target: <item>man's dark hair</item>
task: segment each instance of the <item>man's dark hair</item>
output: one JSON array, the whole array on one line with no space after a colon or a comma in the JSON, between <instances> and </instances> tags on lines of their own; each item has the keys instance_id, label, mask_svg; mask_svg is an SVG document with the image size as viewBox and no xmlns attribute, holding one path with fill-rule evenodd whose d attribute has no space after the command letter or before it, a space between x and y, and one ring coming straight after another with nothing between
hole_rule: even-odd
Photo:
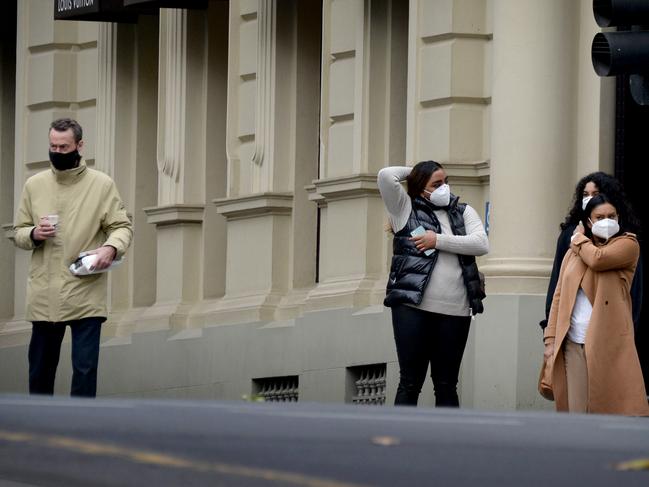
<instances>
[{"instance_id":1,"label":"man's dark hair","mask_svg":"<svg viewBox=\"0 0 649 487\"><path fill-rule=\"evenodd\" d=\"M50 130L54 130L60 132L64 132L71 128L74 135L75 142L78 143L82 140L83 136L83 132L82 128L78 122L70 118L62 118L56 120L52 122L50 126Z\"/></svg>"},{"instance_id":2,"label":"man's dark hair","mask_svg":"<svg viewBox=\"0 0 649 487\"><path fill-rule=\"evenodd\" d=\"M409 196L413 199L420 196L434 172L443 168L443 166L435 161L430 160L428 161L423 161L416 164L407 178L407 191Z\"/></svg>"}]
</instances>

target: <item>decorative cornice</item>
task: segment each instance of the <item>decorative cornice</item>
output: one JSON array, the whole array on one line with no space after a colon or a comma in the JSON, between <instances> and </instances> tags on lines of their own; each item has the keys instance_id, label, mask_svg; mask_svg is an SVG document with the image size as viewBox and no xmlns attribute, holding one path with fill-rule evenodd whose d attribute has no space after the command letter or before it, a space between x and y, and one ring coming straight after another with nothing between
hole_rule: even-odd
<instances>
[{"instance_id":1,"label":"decorative cornice","mask_svg":"<svg viewBox=\"0 0 649 487\"><path fill-rule=\"evenodd\" d=\"M304 187L304 189L307 193L309 201L315 202L318 206L318 207L322 208L327 207L325 197L320 194L317 191L315 184L311 184Z\"/></svg>"},{"instance_id":2,"label":"decorative cornice","mask_svg":"<svg viewBox=\"0 0 649 487\"><path fill-rule=\"evenodd\" d=\"M305 189L311 193L309 199L318 201L322 199L326 202L336 200L352 199L366 197L379 197L379 192L375 174L364 173L364 174L316 180L313 181L313 186L307 186Z\"/></svg>"},{"instance_id":3,"label":"decorative cornice","mask_svg":"<svg viewBox=\"0 0 649 487\"><path fill-rule=\"evenodd\" d=\"M142 208L146 214L148 223L160 226L191 223L196 224L202 224L204 217L204 205L178 204Z\"/></svg>"},{"instance_id":4,"label":"decorative cornice","mask_svg":"<svg viewBox=\"0 0 649 487\"><path fill-rule=\"evenodd\" d=\"M456 163L443 163L446 173L454 184L459 184L471 186L483 186L488 184L490 179L490 160L486 160L485 161Z\"/></svg>"},{"instance_id":5,"label":"decorative cornice","mask_svg":"<svg viewBox=\"0 0 649 487\"><path fill-rule=\"evenodd\" d=\"M230 221L270 215L291 215L293 207L293 193L288 193L266 192L239 197L214 199L213 203L217 208L218 213L223 215Z\"/></svg>"}]
</instances>

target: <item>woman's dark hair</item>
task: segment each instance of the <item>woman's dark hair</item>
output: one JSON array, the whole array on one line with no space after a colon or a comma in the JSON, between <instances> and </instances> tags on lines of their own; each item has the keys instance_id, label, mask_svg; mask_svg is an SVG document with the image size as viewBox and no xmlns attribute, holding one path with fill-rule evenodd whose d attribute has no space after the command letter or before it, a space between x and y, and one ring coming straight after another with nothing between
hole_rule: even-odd
<instances>
[{"instance_id":1,"label":"woman's dark hair","mask_svg":"<svg viewBox=\"0 0 649 487\"><path fill-rule=\"evenodd\" d=\"M581 222L584 227L584 235L592 239L592 232L588 225L590 216L592 212L596 207L606 203L611 204L615 209L618 215L618 222L620 229L616 236L626 232L630 232L634 233L628 224L628 215L632 215L631 210L625 202L625 200L618 199L618 201L604 193L600 193L599 195L593 197L588 203L582 214Z\"/></svg>"},{"instance_id":2,"label":"woman's dark hair","mask_svg":"<svg viewBox=\"0 0 649 487\"><path fill-rule=\"evenodd\" d=\"M440 169L444 169L442 165L434 161L430 160L420 162L415 165L406 180L407 184L407 194L413 199L420 195L426 186L433 173Z\"/></svg>"},{"instance_id":3,"label":"woman's dark hair","mask_svg":"<svg viewBox=\"0 0 649 487\"><path fill-rule=\"evenodd\" d=\"M584 219L584 211L582 207L583 192L587 183L593 182L601 194L605 194L608 199L606 202L610 202L616 209L620 217L620 225L625 231L637 234L640 232L640 223L633 211L629 203L621 183L611 175L598 171L584 176L576 185L572 206L564 221L560 226L563 231L569 226L576 225ZM594 197L589 203L594 200Z\"/></svg>"}]
</instances>

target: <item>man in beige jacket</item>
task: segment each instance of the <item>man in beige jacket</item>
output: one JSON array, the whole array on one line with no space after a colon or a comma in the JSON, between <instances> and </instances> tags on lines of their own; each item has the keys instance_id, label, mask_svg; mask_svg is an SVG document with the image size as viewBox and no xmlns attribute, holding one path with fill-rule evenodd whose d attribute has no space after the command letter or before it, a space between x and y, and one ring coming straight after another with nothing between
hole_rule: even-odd
<instances>
[{"instance_id":1,"label":"man in beige jacket","mask_svg":"<svg viewBox=\"0 0 649 487\"><path fill-rule=\"evenodd\" d=\"M83 148L82 127L73 119L59 119L52 123L49 133L49 153L51 168L29 178L25 183L14 226L15 244L19 247L32 252L27 289L26 320L33 322L32 335L29 347L29 389L32 394L52 394L61 345L66 326L70 326L72 337L72 355L73 373L71 391L72 396L95 397L96 391L97 371L101 325L107 318L107 276L106 272L77 277L70 272L69 267L78 257L81 251L97 255L93 270L104 270L124 254L132 239L132 226L114 182L104 173L88 168L79 151Z\"/></svg>"}]
</instances>

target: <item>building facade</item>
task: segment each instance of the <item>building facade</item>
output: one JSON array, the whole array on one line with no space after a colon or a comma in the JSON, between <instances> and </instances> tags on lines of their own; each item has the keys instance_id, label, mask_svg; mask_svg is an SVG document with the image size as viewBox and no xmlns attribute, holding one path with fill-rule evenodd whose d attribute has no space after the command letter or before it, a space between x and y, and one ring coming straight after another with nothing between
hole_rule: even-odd
<instances>
[{"instance_id":1,"label":"building facade","mask_svg":"<svg viewBox=\"0 0 649 487\"><path fill-rule=\"evenodd\" d=\"M597 29L589 0L211 0L190 9L160 8L173 2L121 2L150 4L127 22L53 20L53 0L10 1L1 40L0 215L6 238L0 243L0 363L0 392L27 391L27 347L32 326L23 319L29 253L14 248L10 240L13 215L25 178L48 167L47 134L50 121L63 115L78 119L85 129L85 156L89 164L112 175L133 218L135 238L124 264L110 274L110 316L102 332L98 395L113 396L238 399L254 393L275 400L392 403L399 373L389 311L382 305L391 253L391 239L385 228L387 218L375 181L380 168L433 159L446 165L452 190L488 218L491 251L478 264L487 277L485 312L474 319L461 373L461 401L464 407L499 409L552 408L535 391L543 350L539 326L559 228L579 176L595 170L613 171L615 81L597 78L590 63L590 42ZM65 339L56 392L69 391L69 341ZM434 403L429 379L419 402L424 406Z\"/></svg>"}]
</instances>

